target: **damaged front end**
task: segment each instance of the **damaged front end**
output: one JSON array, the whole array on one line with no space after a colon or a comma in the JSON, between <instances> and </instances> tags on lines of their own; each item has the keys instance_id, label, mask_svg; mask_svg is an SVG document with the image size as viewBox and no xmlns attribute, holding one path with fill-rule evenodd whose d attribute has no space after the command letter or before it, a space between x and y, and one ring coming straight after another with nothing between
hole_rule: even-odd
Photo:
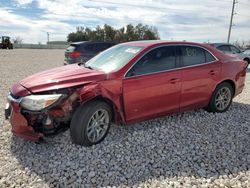
<instances>
[{"instance_id":1,"label":"damaged front end","mask_svg":"<svg viewBox=\"0 0 250 188\"><path fill-rule=\"evenodd\" d=\"M7 104L5 111L5 117L9 119L12 126L12 133L27 140L38 141L46 135L54 134L63 129L68 127L74 110L78 104L78 93L77 89L73 88L67 88L58 90L32 94L25 96L17 96L11 92L8 96L8 100L9 106Z\"/></svg>"}]
</instances>

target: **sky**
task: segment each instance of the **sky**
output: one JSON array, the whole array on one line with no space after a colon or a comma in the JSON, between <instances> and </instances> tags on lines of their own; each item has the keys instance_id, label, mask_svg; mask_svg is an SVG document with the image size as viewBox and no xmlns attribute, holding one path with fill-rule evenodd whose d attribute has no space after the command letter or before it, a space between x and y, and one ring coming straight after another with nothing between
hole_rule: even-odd
<instances>
[{"instance_id":1,"label":"sky","mask_svg":"<svg viewBox=\"0 0 250 188\"><path fill-rule=\"evenodd\" d=\"M161 39L168 40L183 40L197 42L226 42L227 38L233 0L139 0L60 0L0 0L0 36L5 35L11 36L12 38L19 37L23 38L23 43L46 43L47 39L47 31L50 35L50 41L66 41L68 33L75 31L77 26L94 28L99 25L109 24L115 28L119 28L130 23L135 25L141 23L156 27L158 29ZM235 7L234 25L232 29L231 41L241 40L250 41L250 0L239 0Z\"/></svg>"}]
</instances>

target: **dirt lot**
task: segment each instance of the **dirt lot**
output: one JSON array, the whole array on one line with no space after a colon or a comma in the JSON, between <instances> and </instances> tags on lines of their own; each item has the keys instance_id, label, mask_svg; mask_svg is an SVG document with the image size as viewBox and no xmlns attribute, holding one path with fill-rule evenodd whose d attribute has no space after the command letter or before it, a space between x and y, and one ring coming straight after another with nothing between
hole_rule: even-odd
<instances>
[{"instance_id":1,"label":"dirt lot","mask_svg":"<svg viewBox=\"0 0 250 188\"><path fill-rule=\"evenodd\" d=\"M250 187L250 120L249 116L250 110L250 76L248 72L245 90L241 95L234 99L234 103L228 112L221 114L211 114L201 110L192 111L181 114L157 119L145 122L128 127L120 127L113 125L108 136L101 144L88 148L72 145L68 131L54 137L46 138L46 143L40 144L24 141L11 135L9 122L4 120L4 108L9 87L20 79L35 72L62 65L63 61L63 50L32 50L20 49L18 50L0 50L0 112L0 187L104 187L108 186L123 187Z\"/></svg>"}]
</instances>

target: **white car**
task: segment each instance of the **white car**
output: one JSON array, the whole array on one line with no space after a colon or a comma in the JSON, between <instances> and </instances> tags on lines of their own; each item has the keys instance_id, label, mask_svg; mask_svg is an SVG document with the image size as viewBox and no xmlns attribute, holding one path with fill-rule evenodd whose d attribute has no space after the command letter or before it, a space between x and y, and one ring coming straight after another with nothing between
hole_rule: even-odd
<instances>
[{"instance_id":1,"label":"white car","mask_svg":"<svg viewBox=\"0 0 250 188\"><path fill-rule=\"evenodd\" d=\"M244 60L247 64L247 67L250 63L250 53L246 52L246 51L244 52L235 46L231 44L227 43L211 43L210 45L221 51L225 53L232 54L238 56L239 58Z\"/></svg>"},{"instance_id":2,"label":"white car","mask_svg":"<svg viewBox=\"0 0 250 188\"><path fill-rule=\"evenodd\" d=\"M250 57L250 49L248 49L243 52L243 53Z\"/></svg>"}]
</instances>

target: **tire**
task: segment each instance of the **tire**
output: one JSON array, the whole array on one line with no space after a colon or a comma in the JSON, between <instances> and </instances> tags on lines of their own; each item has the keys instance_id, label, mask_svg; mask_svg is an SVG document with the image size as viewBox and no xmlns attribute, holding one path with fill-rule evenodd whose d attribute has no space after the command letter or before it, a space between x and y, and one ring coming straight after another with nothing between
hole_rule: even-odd
<instances>
[{"instance_id":1,"label":"tire","mask_svg":"<svg viewBox=\"0 0 250 188\"><path fill-rule=\"evenodd\" d=\"M214 112L221 113L227 111L231 105L234 93L233 88L231 84L227 82L224 82L218 85L213 93L208 106L205 109L209 112ZM222 94L220 99L219 95L224 92L223 91L229 94L227 95L223 95L225 96L223 99ZM224 107L223 106L220 101L223 101ZM227 97L227 101L226 99Z\"/></svg>"},{"instance_id":2,"label":"tire","mask_svg":"<svg viewBox=\"0 0 250 188\"><path fill-rule=\"evenodd\" d=\"M111 124L112 116L112 111L110 106L106 103L98 100L94 100L80 106L77 109L73 115L70 126L70 132L73 143L84 146L91 146L99 143L104 140L104 139L108 133ZM98 138L98 139L94 139L94 138ZM100 133L99 138L98 136ZM102 115L103 112L103 117Z\"/></svg>"}]
</instances>

